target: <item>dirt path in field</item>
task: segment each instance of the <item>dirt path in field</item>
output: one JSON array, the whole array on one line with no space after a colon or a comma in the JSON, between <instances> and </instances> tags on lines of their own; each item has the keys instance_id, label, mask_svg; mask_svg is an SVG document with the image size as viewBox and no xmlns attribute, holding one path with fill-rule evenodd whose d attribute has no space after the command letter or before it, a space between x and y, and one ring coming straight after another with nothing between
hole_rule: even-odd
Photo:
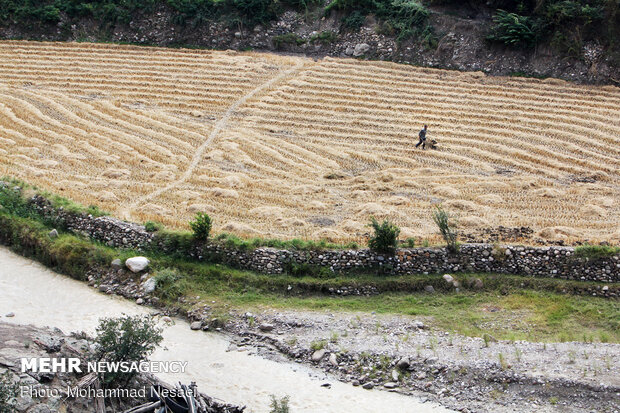
<instances>
[{"instance_id":1,"label":"dirt path in field","mask_svg":"<svg viewBox=\"0 0 620 413\"><path fill-rule=\"evenodd\" d=\"M208 137L198 148L195 153L189 166L179 178L163 187L141 197L122 209L119 213L120 217L127 220L131 219L131 211L141 205L166 192L175 188L186 181L192 174L202 159L206 150L222 130L226 127L229 120L233 113L249 99L269 88L278 82L289 79L306 66L307 62L301 61L290 69L281 72L276 76L268 81L260 85L233 103L216 123Z\"/></svg>"}]
</instances>

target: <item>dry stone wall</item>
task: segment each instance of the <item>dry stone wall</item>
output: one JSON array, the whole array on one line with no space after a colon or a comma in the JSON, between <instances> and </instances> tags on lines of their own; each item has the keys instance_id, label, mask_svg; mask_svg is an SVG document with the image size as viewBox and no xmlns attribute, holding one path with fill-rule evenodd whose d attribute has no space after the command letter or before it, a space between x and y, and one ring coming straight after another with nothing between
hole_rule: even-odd
<instances>
[{"instance_id":1,"label":"dry stone wall","mask_svg":"<svg viewBox=\"0 0 620 413\"><path fill-rule=\"evenodd\" d=\"M291 251L266 248L245 251L226 247L217 243L195 244L186 251L188 256L202 260L216 259L233 267L271 274L283 273L297 265L319 266L335 272L351 270L373 270L385 274L428 274L450 272L491 272L586 281L597 281L613 283L620 282L620 255L596 259L579 258L574 255L574 248L561 246L534 247L520 246L496 246L489 244L463 244L458 255L451 254L444 248L423 248L399 249L394 256L386 256L366 249L352 250ZM55 208L42 196L34 196L31 201L42 215L57 222L73 232L81 233L108 245L116 247L142 249L155 248L168 252L175 252L142 226L109 217L95 217L91 215L66 211L61 208Z\"/></svg>"}]
</instances>

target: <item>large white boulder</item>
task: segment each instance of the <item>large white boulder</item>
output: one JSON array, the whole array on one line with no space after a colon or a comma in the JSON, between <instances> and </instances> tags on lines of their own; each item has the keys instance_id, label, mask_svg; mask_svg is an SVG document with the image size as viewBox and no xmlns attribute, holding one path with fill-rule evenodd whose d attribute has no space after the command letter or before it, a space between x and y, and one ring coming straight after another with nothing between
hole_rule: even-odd
<instances>
[{"instance_id":1,"label":"large white boulder","mask_svg":"<svg viewBox=\"0 0 620 413\"><path fill-rule=\"evenodd\" d=\"M126 267L129 268L132 272L137 273L144 270L148 267L149 263L149 260L145 257L137 256L139 257L133 257L126 260L125 263Z\"/></svg>"}]
</instances>

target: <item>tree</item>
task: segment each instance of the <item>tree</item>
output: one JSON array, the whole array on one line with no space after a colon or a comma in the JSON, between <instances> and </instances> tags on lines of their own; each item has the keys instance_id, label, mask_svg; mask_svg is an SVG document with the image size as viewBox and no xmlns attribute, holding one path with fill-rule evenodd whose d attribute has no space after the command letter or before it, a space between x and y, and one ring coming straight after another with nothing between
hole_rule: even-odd
<instances>
[{"instance_id":1,"label":"tree","mask_svg":"<svg viewBox=\"0 0 620 413\"><path fill-rule=\"evenodd\" d=\"M124 315L117 318L102 318L96 330L97 334L95 340L96 348L94 356L97 361L138 363L147 359L162 341L161 328L157 327L155 322L148 316L134 316ZM126 372L108 372L103 374L103 383L109 386L127 384L135 374L134 372L125 373Z\"/></svg>"}]
</instances>

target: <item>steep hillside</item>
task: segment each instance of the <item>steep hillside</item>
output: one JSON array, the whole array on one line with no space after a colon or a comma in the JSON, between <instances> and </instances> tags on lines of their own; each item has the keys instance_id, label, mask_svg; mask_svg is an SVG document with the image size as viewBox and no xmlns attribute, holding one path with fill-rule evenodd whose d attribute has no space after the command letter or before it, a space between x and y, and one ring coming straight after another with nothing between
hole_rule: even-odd
<instances>
[{"instance_id":1,"label":"steep hillside","mask_svg":"<svg viewBox=\"0 0 620 413\"><path fill-rule=\"evenodd\" d=\"M301 53L312 56L354 57L412 63L416 65L464 70L483 71L490 74L545 77L557 77L580 82L613 83L620 81L620 51L619 46L620 14L617 0L551 0L541 1L471 0L467 2L448 0L367 0L361 1L339 0L109 0L94 2L79 0L0 0L0 37L14 39L99 41L125 42L165 46L186 45L218 49L261 50Z\"/></svg>"}]
</instances>

